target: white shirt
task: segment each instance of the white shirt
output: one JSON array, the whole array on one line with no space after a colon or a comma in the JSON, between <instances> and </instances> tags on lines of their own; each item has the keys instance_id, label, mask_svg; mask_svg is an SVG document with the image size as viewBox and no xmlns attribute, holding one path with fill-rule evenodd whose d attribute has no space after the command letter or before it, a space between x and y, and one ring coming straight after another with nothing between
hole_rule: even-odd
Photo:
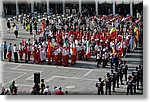
<instances>
[{"instance_id":1,"label":"white shirt","mask_svg":"<svg viewBox=\"0 0 150 102\"><path fill-rule=\"evenodd\" d=\"M50 95L51 94L51 90L49 88L45 88L43 92L43 93L47 93L47 95Z\"/></svg>"},{"instance_id":2,"label":"white shirt","mask_svg":"<svg viewBox=\"0 0 150 102\"><path fill-rule=\"evenodd\" d=\"M17 47L15 45L13 48L13 52L17 52Z\"/></svg>"}]
</instances>

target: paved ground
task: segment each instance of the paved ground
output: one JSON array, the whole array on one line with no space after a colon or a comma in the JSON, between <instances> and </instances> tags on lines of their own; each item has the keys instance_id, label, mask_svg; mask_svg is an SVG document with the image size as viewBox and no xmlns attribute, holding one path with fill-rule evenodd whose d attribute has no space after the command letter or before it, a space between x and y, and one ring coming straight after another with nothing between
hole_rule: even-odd
<instances>
[{"instance_id":1,"label":"paved ground","mask_svg":"<svg viewBox=\"0 0 150 102\"><path fill-rule=\"evenodd\" d=\"M47 86L48 84L52 90L54 86L61 86L63 89L63 91L69 91L69 94L76 95L83 95L81 94L90 95L95 95L97 94L97 90L95 86L95 82L96 83L98 78L100 77L105 78L107 70L108 71L110 71L110 67L108 65L107 68L96 68L96 62L92 61L77 61L77 64L73 66L65 67L61 66L47 65L48 64L44 63L41 65L36 64L32 64L32 60L29 64L23 63L18 63L3 61L0 62L0 72L1 72L0 76L3 80L0 80L1 86L5 86L6 88L11 84L12 80L15 80L19 88L19 93L24 94L28 94L34 83L33 82L33 75L36 71L41 73L41 78L45 79ZM18 45L21 40L21 38L25 38L26 39L32 37L28 32L21 28L20 23L19 26L19 38L16 39L11 30L11 33L7 33L5 20L3 18L1 24L2 25L1 32L2 32L0 36L2 41L6 40L8 42L17 43ZM128 72L130 75L132 71L135 70L135 67L144 62L142 62L143 54L142 56L143 51L142 48L137 49L131 53L127 54L126 58L124 58L129 66L129 70ZM126 93L126 85L120 85L120 88L116 88L116 92L112 92L113 95L125 95ZM136 94L143 94L143 90L139 90L137 91L138 93Z\"/></svg>"}]
</instances>

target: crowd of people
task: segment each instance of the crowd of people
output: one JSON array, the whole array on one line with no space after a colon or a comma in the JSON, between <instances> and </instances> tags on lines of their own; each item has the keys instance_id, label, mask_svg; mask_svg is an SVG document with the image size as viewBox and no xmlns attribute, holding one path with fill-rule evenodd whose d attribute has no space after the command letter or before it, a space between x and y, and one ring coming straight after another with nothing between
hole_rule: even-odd
<instances>
[{"instance_id":1,"label":"crowd of people","mask_svg":"<svg viewBox=\"0 0 150 102\"><path fill-rule=\"evenodd\" d=\"M4 41L0 46L1 60L7 59L10 63L12 60L12 52L14 55L14 59L15 63L19 63L21 61L27 63L31 61L36 64L42 64L42 62L46 62L49 64L61 65L66 66L77 64L77 60L90 60L91 56L95 56L95 60L97 61L97 68L101 67L105 68L110 62L110 67L112 68L111 73L107 73L107 79L105 80L106 84L106 94L108 89L110 94L110 87L110 83L113 82L113 91L115 91L116 83L119 88L119 78L122 85L123 83L122 79L125 74L125 80L128 84L128 90L132 94L130 86L134 79L134 77L127 78L127 72L128 68L126 66L126 61L121 59L126 56L126 53L129 53L135 49L139 46L142 47L143 45L143 19L141 15L136 18L132 18L132 16L126 15L128 16L116 15L101 15L89 16L81 14L69 15L42 15L44 16L38 15L31 15L23 14L7 19L7 28L9 34L12 26L13 27L13 31L16 38L18 38L19 26L18 28L20 22L21 26L28 32L34 36L28 39L22 38L20 44L16 44L12 45L13 43ZM103 87L105 84L101 84L101 78L99 78L99 83L95 85L98 87L98 94L103 94ZM42 86L42 94L49 93L44 91L44 90L48 91L50 86L46 86L43 90ZM31 94L40 94L34 91L38 89L35 87L33 87ZM116 71L118 74L114 75ZM61 91L61 88L58 89Z\"/></svg>"},{"instance_id":2,"label":"crowd of people","mask_svg":"<svg viewBox=\"0 0 150 102\"><path fill-rule=\"evenodd\" d=\"M8 56L8 61L12 61L12 52L14 52L14 56L15 62L19 62L18 59L18 54L21 60L23 60L23 56L26 63L31 60L32 55L34 63L40 64L43 62L48 60L48 65L52 62L57 65L69 66L68 65L69 58L71 61L71 65L75 64L77 60L86 60L90 59L93 54L97 61L97 66L98 68L102 61L103 63L102 67L106 67L108 61L112 62L111 63L111 68L115 64L117 67L120 60L125 56L127 52L129 52L134 49L138 46L142 46L142 36L143 26L142 17L134 19L130 16L125 17L118 15L115 16L111 15L105 16L107 15L98 15L90 17L78 14L79 15L72 15L68 16L64 15L60 16L59 15L45 16L41 18L41 16L37 16L35 17L31 15L25 15L23 14L13 18L13 21L20 22L26 31L30 31L34 38L24 39L23 37L19 45L15 44L13 47L11 43L7 44L6 41L1 46L1 55L2 55L4 51L4 60ZM14 34L17 39L18 35L18 25L15 23L12 25ZM9 32L11 27L10 18L7 22L8 32ZM38 23L40 27L38 30ZM37 39L37 34L39 36ZM3 58L1 57L1 61Z\"/></svg>"}]
</instances>

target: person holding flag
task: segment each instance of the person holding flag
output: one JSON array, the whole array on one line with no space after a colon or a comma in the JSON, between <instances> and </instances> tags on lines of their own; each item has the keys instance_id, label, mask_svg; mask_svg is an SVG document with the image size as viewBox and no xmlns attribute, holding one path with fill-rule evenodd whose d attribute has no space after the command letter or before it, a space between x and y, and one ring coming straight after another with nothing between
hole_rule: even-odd
<instances>
[{"instance_id":1,"label":"person holding flag","mask_svg":"<svg viewBox=\"0 0 150 102\"><path fill-rule=\"evenodd\" d=\"M90 59L91 55L90 45L90 41L87 41L86 46L86 55L85 53L86 57L86 60Z\"/></svg>"}]
</instances>

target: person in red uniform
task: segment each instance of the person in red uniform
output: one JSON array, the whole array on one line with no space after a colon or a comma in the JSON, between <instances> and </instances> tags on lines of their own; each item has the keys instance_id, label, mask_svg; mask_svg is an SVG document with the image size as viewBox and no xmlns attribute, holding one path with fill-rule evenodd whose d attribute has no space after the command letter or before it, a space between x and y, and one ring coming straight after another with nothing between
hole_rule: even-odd
<instances>
[{"instance_id":1,"label":"person in red uniform","mask_svg":"<svg viewBox=\"0 0 150 102\"><path fill-rule=\"evenodd\" d=\"M11 60L12 54L12 43L10 43L8 47L8 53L7 57L8 55L8 60L9 62L13 60Z\"/></svg>"},{"instance_id":2,"label":"person in red uniform","mask_svg":"<svg viewBox=\"0 0 150 102\"><path fill-rule=\"evenodd\" d=\"M25 57L25 62L27 63L28 62L27 57L28 59L28 44L26 44L24 49Z\"/></svg>"},{"instance_id":3,"label":"person in red uniform","mask_svg":"<svg viewBox=\"0 0 150 102\"><path fill-rule=\"evenodd\" d=\"M65 95L63 91L62 92L62 88L60 86L59 90L57 90L55 94L58 95Z\"/></svg>"},{"instance_id":4,"label":"person in red uniform","mask_svg":"<svg viewBox=\"0 0 150 102\"><path fill-rule=\"evenodd\" d=\"M63 59L62 57L63 61L62 63L64 67L67 67L68 65L69 56L68 55L68 49L65 47L64 46L62 53Z\"/></svg>"},{"instance_id":5,"label":"person in red uniform","mask_svg":"<svg viewBox=\"0 0 150 102\"><path fill-rule=\"evenodd\" d=\"M19 48L19 52L20 60L24 60L22 59L23 55L23 48L22 43L20 43Z\"/></svg>"},{"instance_id":6,"label":"person in red uniform","mask_svg":"<svg viewBox=\"0 0 150 102\"><path fill-rule=\"evenodd\" d=\"M44 30L46 25L45 23L45 19L43 19L42 22L42 30Z\"/></svg>"}]
</instances>

